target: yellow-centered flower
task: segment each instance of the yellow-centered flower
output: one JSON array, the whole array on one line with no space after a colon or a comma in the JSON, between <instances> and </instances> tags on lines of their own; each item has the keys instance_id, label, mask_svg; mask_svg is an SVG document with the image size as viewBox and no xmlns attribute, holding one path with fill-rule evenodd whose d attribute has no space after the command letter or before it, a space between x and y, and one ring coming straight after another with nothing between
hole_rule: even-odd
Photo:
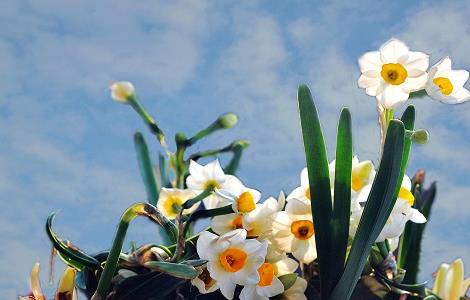
<instances>
[{"instance_id":1,"label":"yellow-centered flower","mask_svg":"<svg viewBox=\"0 0 470 300\"><path fill-rule=\"evenodd\" d=\"M187 189L166 188L162 188L160 192L159 199L157 203L157 207L161 212L164 215L169 219L175 219L180 212L184 203L190 199L198 195L195 191ZM183 211L183 214L189 214L195 211L198 207L200 203L197 203L190 208Z\"/></svg>"},{"instance_id":2,"label":"yellow-centered flower","mask_svg":"<svg viewBox=\"0 0 470 300\"><path fill-rule=\"evenodd\" d=\"M429 59L426 53L409 51L408 47L401 41L395 39L391 39L381 46L379 51L367 52L359 58L359 63L361 74L358 83L359 87L365 89L366 94L376 97L379 103L383 108L392 109L408 99L410 92L421 90L424 88L427 80L427 75L426 71L429 64Z\"/></svg>"}]
</instances>

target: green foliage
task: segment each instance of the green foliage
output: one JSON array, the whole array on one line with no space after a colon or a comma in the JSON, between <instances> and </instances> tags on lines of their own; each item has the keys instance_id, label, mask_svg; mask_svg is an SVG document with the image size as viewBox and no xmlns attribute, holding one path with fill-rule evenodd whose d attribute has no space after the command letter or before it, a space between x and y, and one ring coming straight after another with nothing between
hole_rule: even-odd
<instances>
[{"instance_id":1,"label":"green foliage","mask_svg":"<svg viewBox=\"0 0 470 300\"><path fill-rule=\"evenodd\" d=\"M143 136L139 131L134 134L134 143L136 151L139 168L145 187L147 194L149 204L155 205L158 201L160 187L156 180L154 168L150 157L148 147Z\"/></svg>"}]
</instances>

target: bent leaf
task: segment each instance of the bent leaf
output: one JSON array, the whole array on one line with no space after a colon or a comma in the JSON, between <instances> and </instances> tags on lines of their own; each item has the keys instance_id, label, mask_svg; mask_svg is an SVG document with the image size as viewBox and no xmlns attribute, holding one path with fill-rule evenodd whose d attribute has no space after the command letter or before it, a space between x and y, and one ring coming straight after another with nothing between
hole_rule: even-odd
<instances>
[{"instance_id":1,"label":"bent leaf","mask_svg":"<svg viewBox=\"0 0 470 300\"><path fill-rule=\"evenodd\" d=\"M94 269L101 269L101 266L98 260L88 255L76 247L72 245L69 241L60 239L52 230L52 223L55 216L55 212L51 213L47 219L46 226L46 231L48 236L57 252L59 256L66 264L79 270L83 269L84 267L88 267Z\"/></svg>"},{"instance_id":2,"label":"bent leaf","mask_svg":"<svg viewBox=\"0 0 470 300\"><path fill-rule=\"evenodd\" d=\"M150 261L143 264L147 267L153 270L159 271L179 278L186 279L192 279L198 276L198 271L192 266L188 264L181 264L168 262L156 261Z\"/></svg>"}]
</instances>

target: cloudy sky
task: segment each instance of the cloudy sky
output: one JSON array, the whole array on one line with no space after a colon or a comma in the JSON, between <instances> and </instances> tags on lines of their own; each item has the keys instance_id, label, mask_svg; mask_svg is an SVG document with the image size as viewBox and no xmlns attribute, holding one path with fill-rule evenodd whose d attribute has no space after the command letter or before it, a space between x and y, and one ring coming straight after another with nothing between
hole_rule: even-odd
<instances>
[{"instance_id":1,"label":"cloudy sky","mask_svg":"<svg viewBox=\"0 0 470 300\"><path fill-rule=\"evenodd\" d=\"M196 148L204 149L227 144L234 139L247 139L251 141L238 174L246 184L260 189L265 196L276 195L282 189L288 192L297 185L304 162L296 103L296 86L306 82L311 88L321 115L330 155L334 152L335 128L341 106L350 106L353 115L355 151L361 159L377 160L379 143L374 100L356 87L358 75L357 59L363 52L374 50L391 37L401 38L414 50L428 52L433 64L446 55L450 55L456 67L470 69L470 1L382 1L371 0L349 1L227 1L71 1L67 3L55 0L26 1L0 1L0 202L0 236L2 243L0 254L0 292L5 299L13 299L17 294L28 290L28 274L33 263L38 260L43 266L43 282L46 287L50 244L44 232L45 219L51 211L59 211L55 227L61 235L91 253L109 247L120 213L131 203L146 199L136 163L132 135L137 130L142 130L149 141L154 141L133 111L110 100L108 86L114 80L134 81L142 102L155 117L170 138L179 130L190 135L211 122L221 113L232 111L239 115L240 123L232 131L215 134ZM438 198L425 237L421 278L428 280L439 262L462 257L470 270L470 162L467 158L470 147L470 105L448 106L424 98L413 101L418 110L417 126L431 131L430 144L413 148L409 175L419 168L426 168L428 182L438 180ZM139 219L131 227L128 239L144 243L158 240L154 227L145 221ZM161 149L152 142L153 158Z\"/></svg>"}]
</instances>

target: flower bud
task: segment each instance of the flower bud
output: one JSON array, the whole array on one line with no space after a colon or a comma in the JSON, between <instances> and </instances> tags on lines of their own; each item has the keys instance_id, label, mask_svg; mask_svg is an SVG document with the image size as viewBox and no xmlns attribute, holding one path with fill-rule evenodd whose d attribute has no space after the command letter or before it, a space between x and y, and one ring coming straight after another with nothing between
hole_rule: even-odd
<instances>
[{"instance_id":1,"label":"flower bud","mask_svg":"<svg viewBox=\"0 0 470 300\"><path fill-rule=\"evenodd\" d=\"M111 91L111 96L115 101L123 103L128 103L130 99L134 97L135 95L135 89L132 83L127 81L123 81L121 82L117 82L113 83L110 87Z\"/></svg>"},{"instance_id":2,"label":"flower bud","mask_svg":"<svg viewBox=\"0 0 470 300\"><path fill-rule=\"evenodd\" d=\"M412 143L425 144L428 142L429 138L429 134L426 130L422 129L421 129L414 131L411 136Z\"/></svg>"},{"instance_id":3,"label":"flower bud","mask_svg":"<svg viewBox=\"0 0 470 300\"><path fill-rule=\"evenodd\" d=\"M219 125L223 128L230 128L234 126L238 121L238 118L236 114L232 113L228 113L219 117L217 121Z\"/></svg>"}]
</instances>

